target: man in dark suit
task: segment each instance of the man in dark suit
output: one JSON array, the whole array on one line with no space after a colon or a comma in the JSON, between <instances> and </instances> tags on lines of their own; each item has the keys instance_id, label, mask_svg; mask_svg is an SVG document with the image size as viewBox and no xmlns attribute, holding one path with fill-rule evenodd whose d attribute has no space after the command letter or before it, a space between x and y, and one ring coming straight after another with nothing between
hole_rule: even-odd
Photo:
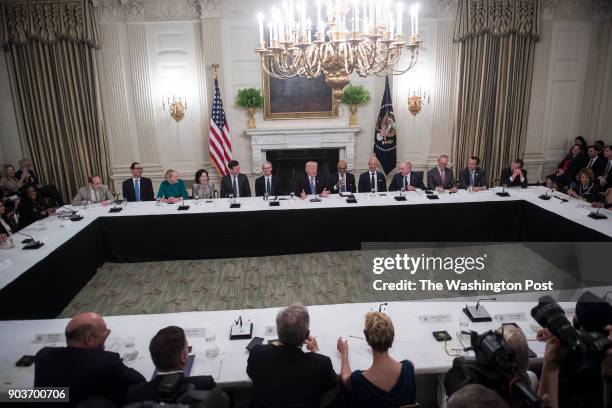
<instances>
[{"instance_id":1,"label":"man in dark suit","mask_svg":"<svg viewBox=\"0 0 612 408\"><path fill-rule=\"evenodd\" d=\"M343 192L355 193L356 191L355 178L353 174L347 172L347 164L345 160L339 160L337 167L337 171L331 174L329 183L330 183L332 193L345 193Z\"/></svg>"},{"instance_id":2,"label":"man in dark suit","mask_svg":"<svg viewBox=\"0 0 612 408\"><path fill-rule=\"evenodd\" d=\"M241 173L240 172L240 166L239 162L235 160L231 160L228 164L231 173L223 176L221 180L221 187L220 194L221 198L227 198L231 194L235 197L251 197L251 192L249 182L247 176Z\"/></svg>"},{"instance_id":3,"label":"man in dark suit","mask_svg":"<svg viewBox=\"0 0 612 408\"><path fill-rule=\"evenodd\" d=\"M602 175L605 170L607 164L605 158L600 156L597 147L594 145L592 145L587 147L588 161L585 167L592 170L595 177L596 178Z\"/></svg>"},{"instance_id":4,"label":"man in dark suit","mask_svg":"<svg viewBox=\"0 0 612 408\"><path fill-rule=\"evenodd\" d=\"M386 180L385 175L381 172L377 171L378 164L378 160L375 156L371 156L368 162L368 171L361 174L359 178L358 187L358 192L370 192L373 190L376 192L387 192Z\"/></svg>"},{"instance_id":5,"label":"man in dark suit","mask_svg":"<svg viewBox=\"0 0 612 408\"><path fill-rule=\"evenodd\" d=\"M259 177L255 180L255 192L258 197L266 195L271 196L275 196L282 195L283 191L281 185L280 177L272 175L272 165L270 161L265 161L262 165L262 169L263 175Z\"/></svg>"},{"instance_id":6,"label":"man in dark suit","mask_svg":"<svg viewBox=\"0 0 612 408\"><path fill-rule=\"evenodd\" d=\"M605 191L612 186L612 146L609 145L605 147L603 152L606 163L603 173L596 179L600 184L600 191Z\"/></svg>"},{"instance_id":7,"label":"man in dark suit","mask_svg":"<svg viewBox=\"0 0 612 408\"><path fill-rule=\"evenodd\" d=\"M451 192L455 192L458 190L454 185L453 170L447 167L449 157L444 154L439 157L437 166L427 172L427 189L438 189L438 191L450 190Z\"/></svg>"},{"instance_id":8,"label":"man in dark suit","mask_svg":"<svg viewBox=\"0 0 612 408\"><path fill-rule=\"evenodd\" d=\"M417 188L421 189L425 189L422 178L422 173L416 173L411 171L412 164L408 161L400 163L400 172L394 175L391 182L389 186L389 191L398 191L403 188L407 191L413 191Z\"/></svg>"},{"instance_id":9,"label":"man in dark suit","mask_svg":"<svg viewBox=\"0 0 612 408\"><path fill-rule=\"evenodd\" d=\"M130 171L133 176L122 183L122 193L124 200L131 202L136 201L155 201L153 187L151 179L144 177L142 177L143 167L139 162L133 162L130 167Z\"/></svg>"},{"instance_id":10,"label":"man in dark suit","mask_svg":"<svg viewBox=\"0 0 612 408\"><path fill-rule=\"evenodd\" d=\"M477 156L473 156L468 159L467 167L460 171L458 176L460 188L467 189L471 186L473 191L477 192L478 191L486 190L486 174L484 170L478 167L480 160Z\"/></svg>"},{"instance_id":11,"label":"man in dark suit","mask_svg":"<svg viewBox=\"0 0 612 408\"><path fill-rule=\"evenodd\" d=\"M82 313L72 317L65 330L67 347L44 347L35 356L34 387L69 387L70 393L70 401L69 406L76 406L81 400L92 397L101 397L109 399L118 406L122 406L124 402L125 391L131 385L146 382L145 378L135 370L124 365L118 353L104 351L104 344L110 333L102 316L95 313Z\"/></svg>"},{"instance_id":12,"label":"man in dark suit","mask_svg":"<svg viewBox=\"0 0 612 408\"><path fill-rule=\"evenodd\" d=\"M297 175L295 183L295 191L300 194L301 198L304 199L309 195L313 195L317 194L326 197L329 195L329 187L326 178L318 173L318 162L311 161L306 163L305 168L305 174Z\"/></svg>"},{"instance_id":13,"label":"man in dark suit","mask_svg":"<svg viewBox=\"0 0 612 408\"><path fill-rule=\"evenodd\" d=\"M528 184L527 175L527 171L523 169L524 163L522 159L515 159L512 163L511 167L503 169L501 174L500 181L500 185L506 185L510 187L514 187L519 186L526 188Z\"/></svg>"},{"instance_id":14,"label":"man in dark suit","mask_svg":"<svg viewBox=\"0 0 612 408\"><path fill-rule=\"evenodd\" d=\"M253 382L253 399L251 407L256 408L283 408L287 407L300 408L319 408L323 394L335 388L339 383L337 374L334 370L329 357L319 354L316 339L309 334L309 313L303 305L293 305L278 313L276 320L277 330L280 345L260 345L253 348L250 353L247 364L247 373ZM308 352L303 352L302 347L305 342Z\"/></svg>"},{"instance_id":15,"label":"man in dark suit","mask_svg":"<svg viewBox=\"0 0 612 408\"><path fill-rule=\"evenodd\" d=\"M177 373L183 373L187 376L183 378L182 383L193 384L198 391L204 391L213 389L216 385L211 376L188 376L188 373L184 373L185 366L189 358L188 343L183 329L176 326L168 326L158 331L156 335L151 339L149 347L151 357L157 370L155 377L149 382L133 385L129 387L126 393L126 403L149 401L160 402L158 401L175 402L174 400L158 393L158 386L167 376Z\"/></svg>"}]
</instances>

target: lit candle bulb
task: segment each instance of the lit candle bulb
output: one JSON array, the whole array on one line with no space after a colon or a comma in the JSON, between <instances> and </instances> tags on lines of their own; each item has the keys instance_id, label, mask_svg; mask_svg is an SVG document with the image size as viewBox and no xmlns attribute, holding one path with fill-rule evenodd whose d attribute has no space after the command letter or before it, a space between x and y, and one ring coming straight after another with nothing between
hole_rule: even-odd
<instances>
[{"instance_id":1,"label":"lit candle bulb","mask_svg":"<svg viewBox=\"0 0 612 408\"><path fill-rule=\"evenodd\" d=\"M418 19L419 5L417 2L415 5L415 34L417 34L418 36L419 30L418 23Z\"/></svg>"},{"instance_id":2,"label":"lit candle bulb","mask_svg":"<svg viewBox=\"0 0 612 408\"><path fill-rule=\"evenodd\" d=\"M403 3L399 2L397 3L397 7L396 16L397 14L396 30L397 34L403 34Z\"/></svg>"},{"instance_id":3,"label":"lit candle bulb","mask_svg":"<svg viewBox=\"0 0 612 408\"><path fill-rule=\"evenodd\" d=\"M321 37L322 39L323 29L323 24L321 12L321 0L317 0L316 4L317 14L317 30Z\"/></svg>"},{"instance_id":4,"label":"lit candle bulb","mask_svg":"<svg viewBox=\"0 0 612 408\"><path fill-rule=\"evenodd\" d=\"M264 18L262 14L263 13L259 13L258 12L257 17L259 24L259 40L260 44L264 43L264 33L263 24Z\"/></svg>"}]
</instances>

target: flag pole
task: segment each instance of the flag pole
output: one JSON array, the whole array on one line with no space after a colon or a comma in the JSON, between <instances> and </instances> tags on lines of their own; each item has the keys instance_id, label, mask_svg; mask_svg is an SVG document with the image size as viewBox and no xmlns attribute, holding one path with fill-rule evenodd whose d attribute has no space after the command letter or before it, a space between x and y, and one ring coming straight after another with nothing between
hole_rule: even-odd
<instances>
[{"instance_id":1,"label":"flag pole","mask_svg":"<svg viewBox=\"0 0 612 408\"><path fill-rule=\"evenodd\" d=\"M213 70L214 75L214 79L217 80L218 78L218 71L220 67L219 64L214 63L214 64L211 65L211 67Z\"/></svg>"}]
</instances>

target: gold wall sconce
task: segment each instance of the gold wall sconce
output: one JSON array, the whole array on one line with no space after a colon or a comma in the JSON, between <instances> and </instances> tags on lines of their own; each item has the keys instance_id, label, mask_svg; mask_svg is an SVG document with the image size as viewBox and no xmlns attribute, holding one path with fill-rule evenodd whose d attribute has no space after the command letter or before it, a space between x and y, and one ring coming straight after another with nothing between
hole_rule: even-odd
<instances>
[{"instance_id":1,"label":"gold wall sconce","mask_svg":"<svg viewBox=\"0 0 612 408\"><path fill-rule=\"evenodd\" d=\"M167 104L169 112L171 118L175 120L178 124L185 116L186 111L187 107L186 97L176 99L174 94L171 101L169 97L167 98L162 97L162 108L165 113Z\"/></svg>"},{"instance_id":2,"label":"gold wall sconce","mask_svg":"<svg viewBox=\"0 0 612 408\"><path fill-rule=\"evenodd\" d=\"M417 89L413 90L409 89L408 96L409 94L408 101L408 109L409 113L415 116L420 113L424 104L430 104L430 92L421 89Z\"/></svg>"}]
</instances>

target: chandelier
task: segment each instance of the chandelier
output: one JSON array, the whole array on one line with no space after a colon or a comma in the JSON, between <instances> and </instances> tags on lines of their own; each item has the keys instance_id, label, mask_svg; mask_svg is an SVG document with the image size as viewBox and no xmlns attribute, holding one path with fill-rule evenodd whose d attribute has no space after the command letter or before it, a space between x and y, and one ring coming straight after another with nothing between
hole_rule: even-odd
<instances>
[{"instance_id":1,"label":"chandelier","mask_svg":"<svg viewBox=\"0 0 612 408\"><path fill-rule=\"evenodd\" d=\"M390 0L316 0L316 27L312 23L312 19L307 16L305 3L301 1L285 0L280 8L272 7L270 18L265 22L262 14L258 14L259 28L259 47L254 51L260 54L262 71L271 77L285 79L297 76L308 78L315 78L324 75L326 83L333 89L333 107L335 112L342 96L344 87L350 83L349 75L355 73L361 77L373 75L382 76L388 74L395 75L402 74L413 68L417 61L419 48L422 43L420 39L418 25L418 4L411 5L411 35L404 39L403 24L404 5L400 2L396 3L394 8ZM404 50L410 56L405 67L399 68L397 65ZM263 30L267 24L267 33Z\"/></svg>"}]
</instances>

